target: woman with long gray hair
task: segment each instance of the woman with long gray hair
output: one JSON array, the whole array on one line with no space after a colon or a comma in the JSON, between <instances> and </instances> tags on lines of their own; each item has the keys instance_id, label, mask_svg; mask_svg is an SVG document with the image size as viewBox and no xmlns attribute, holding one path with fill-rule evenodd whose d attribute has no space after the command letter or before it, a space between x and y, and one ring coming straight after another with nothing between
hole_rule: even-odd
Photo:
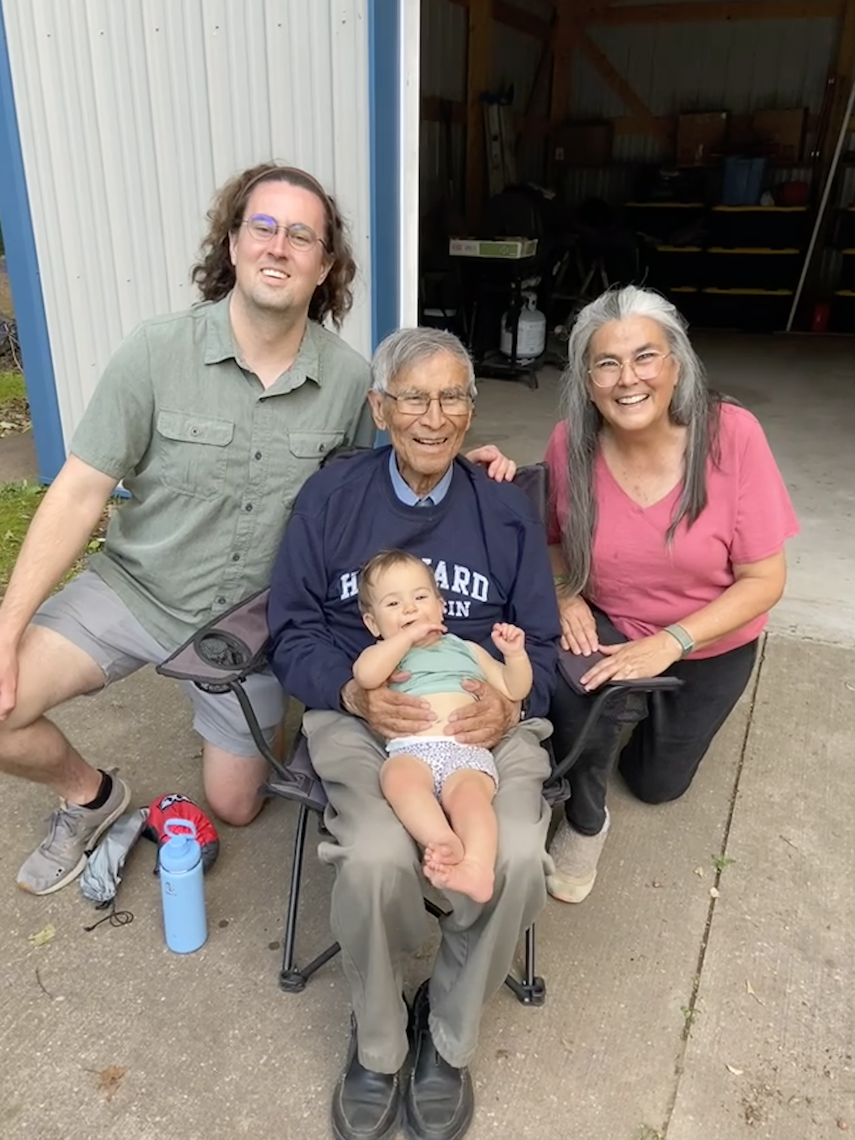
<instances>
[{"instance_id":1,"label":"woman with long gray hair","mask_svg":"<svg viewBox=\"0 0 855 1140\"><path fill-rule=\"evenodd\" d=\"M789 496L760 425L750 411L707 390L703 367L691 346L683 319L672 304L652 291L631 286L606 293L581 311L568 342L569 363L563 378L564 418L553 432L546 454L552 488L548 531L565 651L585 658L580 685L587 693L612 680L651 678L667 672L683 680L681 688L656 693L620 755L619 769L632 793L649 804L673 800L685 793L714 737L745 688L753 666L757 640L786 583L784 543L799 530ZM571 797L550 849L556 869L548 878L549 893L564 902L581 902L590 892L609 825L606 797L607 778L618 753L622 722L633 717L625 697L615 699L622 706L606 711L571 774ZM560 678L552 709L557 755L567 753L587 713L589 700Z\"/></svg>"}]
</instances>

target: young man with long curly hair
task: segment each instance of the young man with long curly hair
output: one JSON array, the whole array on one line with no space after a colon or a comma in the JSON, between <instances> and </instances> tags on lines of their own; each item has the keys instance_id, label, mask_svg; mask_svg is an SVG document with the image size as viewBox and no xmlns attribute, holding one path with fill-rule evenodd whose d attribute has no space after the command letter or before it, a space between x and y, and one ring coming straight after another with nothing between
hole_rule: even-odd
<instances>
[{"instance_id":1,"label":"young man with long curly hair","mask_svg":"<svg viewBox=\"0 0 855 1140\"><path fill-rule=\"evenodd\" d=\"M213 204L200 259L191 272L203 300L190 310L145 321L117 348L72 439L69 456L31 523L0 612L0 770L46 786L62 798L45 838L19 871L18 886L37 895L56 891L81 873L88 851L129 802L129 788L115 771L101 771L89 764L44 714L71 697L97 691L148 663L159 663L205 622L267 585L285 522L301 484L338 444L370 445L375 431L365 399L370 380L368 364L323 323L339 326L351 306L355 268L345 224L335 201L308 172L267 162L244 171L222 187ZM233 695L207 695L186 682L203 748L203 775L206 800L221 819L242 826L257 815L265 767ZM111 520L103 550L62 591L49 596L80 553L120 480L129 495ZM282 696L278 681L267 671L251 678L247 686L265 733L271 737L282 715Z\"/></svg>"}]
</instances>

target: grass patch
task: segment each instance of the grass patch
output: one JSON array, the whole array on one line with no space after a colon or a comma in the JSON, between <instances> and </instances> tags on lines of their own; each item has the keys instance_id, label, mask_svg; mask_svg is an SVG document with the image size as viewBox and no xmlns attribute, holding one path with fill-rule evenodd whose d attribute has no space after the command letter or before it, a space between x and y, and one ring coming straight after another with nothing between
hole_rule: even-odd
<instances>
[{"instance_id":1,"label":"grass patch","mask_svg":"<svg viewBox=\"0 0 855 1140\"><path fill-rule=\"evenodd\" d=\"M0 407L12 400L27 400L27 394L23 374L19 372L0 372Z\"/></svg>"},{"instance_id":2,"label":"grass patch","mask_svg":"<svg viewBox=\"0 0 855 1140\"><path fill-rule=\"evenodd\" d=\"M0 485L0 592L4 592L28 526L47 488L24 481Z\"/></svg>"},{"instance_id":3,"label":"grass patch","mask_svg":"<svg viewBox=\"0 0 855 1140\"><path fill-rule=\"evenodd\" d=\"M22 481L0 484L0 598L4 594L30 522L48 488L38 484ZM120 500L111 498L108 502L99 523L84 550L64 578L62 584L78 573L84 568L88 555L97 551L103 546L107 525L111 516L118 507Z\"/></svg>"},{"instance_id":4,"label":"grass patch","mask_svg":"<svg viewBox=\"0 0 855 1140\"><path fill-rule=\"evenodd\" d=\"M23 374L19 372L0 371L0 438L10 435L20 434L31 429L30 411Z\"/></svg>"}]
</instances>

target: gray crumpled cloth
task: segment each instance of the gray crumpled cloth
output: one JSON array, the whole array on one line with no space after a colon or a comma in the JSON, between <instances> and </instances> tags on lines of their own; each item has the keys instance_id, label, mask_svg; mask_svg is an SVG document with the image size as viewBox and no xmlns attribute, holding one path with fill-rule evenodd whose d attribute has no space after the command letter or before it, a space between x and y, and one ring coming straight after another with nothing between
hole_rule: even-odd
<instances>
[{"instance_id":1,"label":"gray crumpled cloth","mask_svg":"<svg viewBox=\"0 0 855 1140\"><path fill-rule=\"evenodd\" d=\"M94 851L89 855L87 864L79 880L81 891L85 897L100 907L106 906L115 898L121 879L121 873L130 850L136 843L146 825L148 817L148 807L120 816L104 834Z\"/></svg>"}]
</instances>

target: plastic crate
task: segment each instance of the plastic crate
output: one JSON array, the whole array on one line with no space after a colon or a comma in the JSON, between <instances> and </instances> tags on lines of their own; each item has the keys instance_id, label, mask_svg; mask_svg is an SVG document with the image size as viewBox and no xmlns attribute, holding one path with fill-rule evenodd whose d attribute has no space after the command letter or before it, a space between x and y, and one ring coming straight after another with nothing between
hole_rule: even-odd
<instances>
[{"instance_id":1,"label":"plastic crate","mask_svg":"<svg viewBox=\"0 0 855 1140\"><path fill-rule=\"evenodd\" d=\"M722 204L726 206L747 206L756 205L760 199L766 162L765 158L728 157L724 164L724 176L722 196Z\"/></svg>"}]
</instances>

